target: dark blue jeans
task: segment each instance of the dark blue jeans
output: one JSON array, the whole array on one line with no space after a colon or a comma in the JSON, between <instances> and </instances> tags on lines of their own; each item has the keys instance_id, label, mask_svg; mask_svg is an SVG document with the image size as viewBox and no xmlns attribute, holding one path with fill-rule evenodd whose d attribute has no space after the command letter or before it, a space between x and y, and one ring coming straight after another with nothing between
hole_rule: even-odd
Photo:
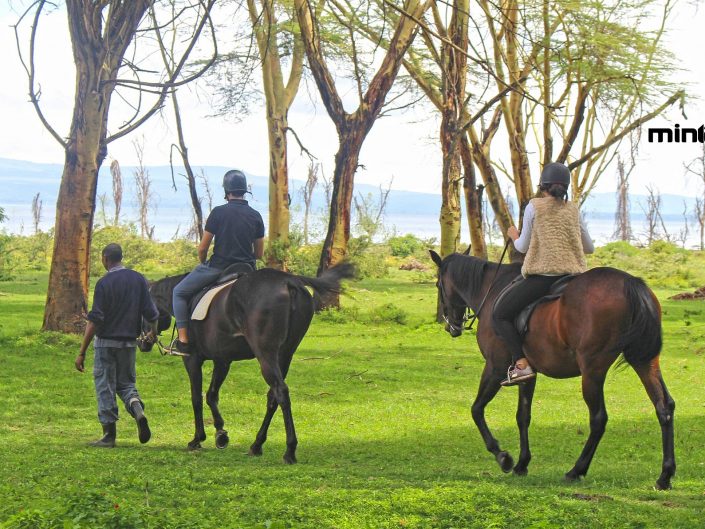
<instances>
[{"instance_id":1,"label":"dark blue jeans","mask_svg":"<svg viewBox=\"0 0 705 529\"><path fill-rule=\"evenodd\" d=\"M136 387L136 370L135 366L136 354L136 347L104 347L96 346L93 371L98 407L98 418L101 424L109 424L118 421L118 410L116 395L122 400L128 413L132 415L130 403L135 400L139 401L144 407Z\"/></svg>"},{"instance_id":2,"label":"dark blue jeans","mask_svg":"<svg viewBox=\"0 0 705 529\"><path fill-rule=\"evenodd\" d=\"M185 277L173 290L173 306L177 329L187 327L190 319L189 308L189 301L195 294L208 285L214 283L223 270L216 268L212 268L204 264L199 264L196 268Z\"/></svg>"},{"instance_id":3,"label":"dark blue jeans","mask_svg":"<svg viewBox=\"0 0 705 529\"><path fill-rule=\"evenodd\" d=\"M515 326L515 319L523 309L531 303L548 294L552 285L563 276L529 275L517 282L511 289L494 307L492 316L494 330L510 349L513 363L524 357L521 337Z\"/></svg>"}]
</instances>

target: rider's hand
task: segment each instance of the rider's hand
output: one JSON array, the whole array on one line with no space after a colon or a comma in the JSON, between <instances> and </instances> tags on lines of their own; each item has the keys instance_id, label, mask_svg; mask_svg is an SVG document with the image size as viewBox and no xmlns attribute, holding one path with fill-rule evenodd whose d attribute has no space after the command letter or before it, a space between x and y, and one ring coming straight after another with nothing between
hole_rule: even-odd
<instances>
[{"instance_id":1,"label":"rider's hand","mask_svg":"<svg viewBox=\"0 0 705 529\"><path fill-rule=\"evenodd\" d=\"M85 367L84 369L85 354L83 353L79 353L76 358L75 361L75 368L80 372L84 372Z\"/></svg>"},{"instance_id":2,"label":"rider's hand","mask_svg":"<svg viewBox=\"0 0 705 529\"><path fill-rule=\"evenodd\" d=\"M515 241L520 237L520 233L519 232L515 226L512 226L508 228L507 232L507 236L513 240L514 241Z\"/></svg>"}]
</instances>

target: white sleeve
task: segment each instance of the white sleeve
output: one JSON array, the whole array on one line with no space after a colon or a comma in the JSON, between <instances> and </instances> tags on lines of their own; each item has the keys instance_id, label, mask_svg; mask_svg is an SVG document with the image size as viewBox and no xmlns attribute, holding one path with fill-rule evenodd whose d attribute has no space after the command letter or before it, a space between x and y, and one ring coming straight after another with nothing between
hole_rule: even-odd
<instances>
[{"instance_id":1,"label":"white sleeve","mask_svg":"<svg viewBox=\"0 0 705 529\"><path fill-rule=\"evenodd\" d=\"M585 254L592 254L594 251L594 245L592 240L588 232L586 223L581 215L580 220L580 227L583 250Z\"/></svg>"},{"instance_id":2,"label":"white sleeve","mask_svg":"<svg viewBox=\"0 0 705 529\"><path fill-rule=\"evenodd\" d=\"M524 254L528 251L531 239L532 228L535 215L535 210L533 205L530 201L525 209L524 213L522 229L519 238L513 242L514 246L517 251Z\"/></svg>"}]
</instances>

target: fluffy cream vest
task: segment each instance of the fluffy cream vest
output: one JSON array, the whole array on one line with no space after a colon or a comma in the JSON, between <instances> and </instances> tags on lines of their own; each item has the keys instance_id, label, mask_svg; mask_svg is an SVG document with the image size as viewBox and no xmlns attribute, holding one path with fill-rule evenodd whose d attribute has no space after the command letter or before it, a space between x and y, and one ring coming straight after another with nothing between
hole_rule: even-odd
<instances>
[{"instance_id":1,"label":"fluffy cream vest","mask_svg":"<svg viewBox=\"0 0 705 529\"><path fill-rule=\"evenodd\" d=\"M540 274L549 275L572 274L585 272L587 267L582 245L578 207L574 203L558 200L553 197L546 197L532 199L535 215L533 223L530 244L522 268L523 276Z\"/></svg>"}]
</instances>

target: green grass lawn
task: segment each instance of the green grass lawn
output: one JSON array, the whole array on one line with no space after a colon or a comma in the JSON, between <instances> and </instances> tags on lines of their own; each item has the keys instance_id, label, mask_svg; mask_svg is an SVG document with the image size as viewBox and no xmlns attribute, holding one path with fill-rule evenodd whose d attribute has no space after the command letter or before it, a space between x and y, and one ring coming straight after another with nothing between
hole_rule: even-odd
<instances>
[{"instance_id":1,"label":"green grass lawn","mask_svg":"<svg viewBox=\"0 0 705 529\"><path fill-rule=\"evenodd\" d=\"M664 309L663 375L677 404L675 417L677 470L671 491L652 490L661 465L660 427L644 390L631 368L611 372L605 389L610 422L587 477L581 483L565 484L561 479L577 458L588 433L588 414L580 393L580 380L538 380L531 430L533 459L526 478L502 474L471 421L470 408L483 364L472 334L453 340L438 325L431 323L436 291L428 276L394 270L388 278L350 283L341 313L318 315L294 358L288 379L299 443L297 466L284 466L285 439L281 414L276 415L261 459L246 456L264 413L267 388L254 361L234 364L221 392L220 406L232 441L226 450L214 449L212 421L206 423L209 436L200 452L187 452L186 445L194 433L188 380L180 359L139 353L138 383L154 435L149 445L139 445L133 420L122 411L116 450L87 449L86 443L100 436L89 358L85 375L72 368L80 338L39 332L46 286L46 275L26 276L0 284L0 498L0 522L9 527L320 528L673 528L702 527L705 501L705 396L702 380L705 369L705 320L701 302L667 301L673 291L657 290ZM518 435L515 422L516 389L503 389L488 409L488 421L503 448L518 456Z\"/></svg>"}]
</instances>

